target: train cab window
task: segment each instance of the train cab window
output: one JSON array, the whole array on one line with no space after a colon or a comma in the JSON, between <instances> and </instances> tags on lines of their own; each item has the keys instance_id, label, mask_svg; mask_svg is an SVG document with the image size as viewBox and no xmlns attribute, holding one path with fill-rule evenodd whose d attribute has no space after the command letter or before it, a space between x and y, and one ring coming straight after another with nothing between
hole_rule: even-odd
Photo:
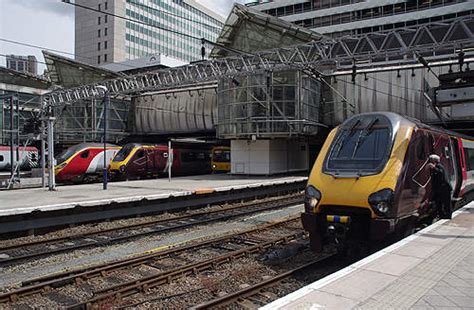
<instances>
[{"instance_id":1,"label":"train cab window","mask_svg":"<svg viewBox=\"0 0 474 310\"><path fill-rule=\"evenodd\" d=\"M416 155L418 160L422 160L423 161L427 159L428 157L426 153L425 146L425 144L422 139L419 139L416 148Z\"/></svg>"},{"instance_id":2,"label":"train cab window","mask_svg":"<svg viewBox=\"0 0 474 310\"><path fill-rule=\"evenodd\" d=\"M139 150L137 153L137 158L141 158L145 156L145 151L143 150Z\"/></svg>"},{"instance_id":3,"label":"train cab window","mask_svg":"<svg viewBox=\"0 0 474 310\"><path fill-rule=\"evenodd\" d=\"M118 152L117 153L113 159L114 162L119 162L125 160L133 149L134 149L135 145L131 144L128 144L121 148L122 149Z\"/></svg>"},{"instance_id":4,"label":"train cab window","mask_svg":"<svg viewBox=\"0 0 474 310\"><path fill-rule=\"evenodd\" d=\"M331 146L331 149L326 158L323 172L333 175L345 174L368 175L377 173L381 171L387 162L393 142L391 122L387 117L380 115L375 115L371 117L355 118L339 129Z\"/></svg>"},{"instance_id":5,"label":"train cab window","mask_svg":"<svg viewBox=\"0 0 474 310\"><path fill-rule=\"evenodd\" d=\"M81 158L85 158L84 159L89 157L89 152L90 154L89 150L85 150L87 151L83 151L80 156Z\"/></svg>"},{"instance_id":6,"label":"train cab window","mask_svg":"<svg viewBox=\"0 0 474 310\"><path fill-rule=\"evenodd\" d=\"M32 152L30 156L30 160L35 162L36 160L37 162L37 154L34 152Z\"/></svg>"},{"instance_id":7,"label":"train cab window","mask_svg":"<svg viewBox=\"0 0 474 310\"><path fill-rule=\"evenodd\" d=\"M466 164L466 170L469 171L474 170L474 149L472 149L464 148L464 152Z\"/></svg>"},{"instance_id":8,"label":"train cab window","mask_svg":"<svg viewBox=\"0 0 474 310\"><path fill-rule=\"evenodd\" d=\"M216 150L213 153L213 161L218 162L230 162L230 151Z\"/></svg>"},{"instance_id":9,"label":"train cab window","mask_svg":"<svg viewBox=\"0 0 474 310\"><path fill-rule=\"evenodd\" d=\"M0 155L0 162L3 162L4 160L4 156L2 155Z\"/></svg>"}]
</instances>

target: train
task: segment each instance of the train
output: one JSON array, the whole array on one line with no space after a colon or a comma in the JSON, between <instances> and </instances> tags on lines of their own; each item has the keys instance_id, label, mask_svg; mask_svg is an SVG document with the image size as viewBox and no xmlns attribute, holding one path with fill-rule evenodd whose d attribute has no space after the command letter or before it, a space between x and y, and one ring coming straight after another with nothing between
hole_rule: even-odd
<instances>
[{"instance_id":1,"label":"train","mask_svg":"<svg viewBox=\"0 0 474 310\"><path fill-rule=\"evenodd\" d=\"M14 147L13 165L17 164L16 163L17 150L19 151L20 165L20 171L28 171L34 168L39 168L39 153L37 148L32 146L28 146L24 147L20 146L18 149ZM11 146L0 146L0 171L5 171L10 170L12 165L11 154Z\"/></svg>"},{"instance_id":2,"label":"train","mask_svg":"<svg viewBox=\"0 0 474 310\"><path fill-rule=\"evenodd\" d=\"M474 139L427 125L417 120L405 117L389 112L373 112L356 115L348 119L330 132L312 168L305 191L304 211L301 215L302 225L309 234L310 246L313 251L320 252L327 245L334 245L340 253L347 253L356 248L370 250L371 246L383 244L390 240L398 240L412 233L420 223L433 221L435 207L434 207L429 157L432 153L440 156L442 164L447 171L452 188L452 202L455 207L471 200L474 189Z\"/></svg>"},{"instance_id":3,"label":"train","mask_svg":"<svg viewBox=\"0 0 474 310\"><path fill-rule=\"evenodd\" d=\"M67 149L56 158L57 163L55 167L55 177L58 182L67 183L80 183L94 180L99 178L103 172L104 164L104 145L99 143L81 143ZM106 144L106 154L107 168L110 163L116 154L120 151L121 147L113 144Z\"/></svg>"},{"instance_id":4,"label":"train","mask_svg":"<svg viewBox=\"0 0 474 310\"><path fill-rule=\"evenodd\" d=\"M169 163L169 150L167 145L161 144L151 144L129 143L124 146L120 152L119 151L110 164L109 170L112 180L119 180L138 179L163 176L168 173ZM206 145L202 146L194 145L181 145L173 147L172 165L171 168L173 175L183 175L204 174L211 173L211 149Z\"/></svg>"},{"instance_id":5,"label":"train","mask_svg":"<svg viewBox=\"0 0 474 310\"><path fill-rule=\"evenodd\" d=\"M212 154L211 161L212 172L215 173L225 173L230 172L231 164L231 152L230 147L226 146L216 146L211 149Z\"/></svg>"}]
</instances>

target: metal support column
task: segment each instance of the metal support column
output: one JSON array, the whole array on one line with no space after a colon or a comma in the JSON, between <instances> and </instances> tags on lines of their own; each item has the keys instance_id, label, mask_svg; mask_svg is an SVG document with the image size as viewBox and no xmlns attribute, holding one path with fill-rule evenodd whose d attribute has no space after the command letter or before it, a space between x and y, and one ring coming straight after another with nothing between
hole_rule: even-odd
<instances>
[{"instance_id":1,"label":"metal support column","mask_svg":"<svg viewBox=\"0 0 474 310\"><path fill-rule=\"evenodd\" d=\"M41 131L40 135L41 143L41 166L42 174L41 172L42 180L42 188L46 188L46 153L45 155L46 149L46 144L45 140L46 136L46 125L45 120L44 101L43 97L40 98L41 110Z\"/></svg>"},{"instance_id":2,"label":"metal support column","mask_svg":"<svg viewBox=\"0 0 474 310\"><path fill-rule=\"evenodd\" d=\"M14 99L12 95L10 98L10 166L11 164L10 178L13 179L15 170L14 167Z\"/></svg>"},{"instance_id":3,"label":"metal support column","mask_svg":"<svg viewBox=\"0 0 474 310\"><path fill-rule=\"evenodd\" d=\"M170 183L171 181L171 176L173 161L173 151L171 143L171 140L169 140L168 145L168 179Z\"/></svg>"},{"instance_id":4,"label":"metal support column","mask_svg":"<svg viewBox=\"0 0 474 310\"><path fill-rule=\"evenodd\" d=\"M103 115L103 125L104 129L103 136L103 150L104 154L103 167L103 190L107 190L108 179L107 170L107 140L107 109L109 101L109 95L107 91L106 90L104 97L103 103L104 105L103 110L104 108Z\"/></svg>"},{"instance_id":5,"label":"metal support column","mask_svg":"<svg viewBox=\"0 0 474 310\"><path fill-rule=\"evenodd\" d=\"M16 172L18 180L20 180L20 170L21 166L20 157L20 144L21 146L20 139L20 115L19 102L18 98L14 98L16 102L16 146L17 144L16 153L16 163L17 167Z\"/></svg>"},{"instance_id":6,"label":"metal support column","mask_svg":"<svg viewBox=\"0 0 474 310\"><path fill-rule=\"evenodd\" d=\"M48 127L47 131L48 137L48 170L49 178L48 182L49 186L49 190L51 191L55 190L55 184L54 163L54 134L53 130L55 117L48 117L47 121L49 122L47 123Z\"/></svg>"}]
</instances>

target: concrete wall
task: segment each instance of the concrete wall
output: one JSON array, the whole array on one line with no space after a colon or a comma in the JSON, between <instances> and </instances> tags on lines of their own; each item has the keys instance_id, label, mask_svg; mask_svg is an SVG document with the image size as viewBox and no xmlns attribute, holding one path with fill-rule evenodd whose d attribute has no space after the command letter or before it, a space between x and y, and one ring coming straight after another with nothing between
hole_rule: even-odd
<instances>
[{"instance_id":1,"label":"concrete wall","mask_svg":"<svg viewBox=\"0 0 474 310\"><path fill-rule=\"evenodd\" d=\"M231 174L265 175L301 171L307 171L309 166L308 146L307 142L295 140L274 139L276 140L231 140Z\"/></svg>"}]
</instances>

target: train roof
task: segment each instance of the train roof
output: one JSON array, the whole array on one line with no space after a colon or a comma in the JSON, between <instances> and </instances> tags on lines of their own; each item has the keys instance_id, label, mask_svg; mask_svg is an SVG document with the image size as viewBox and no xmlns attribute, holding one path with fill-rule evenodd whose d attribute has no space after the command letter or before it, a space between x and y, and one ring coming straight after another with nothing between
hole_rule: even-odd
<instances>
[{"instance_id":1,"label":"train roof","mask_svg":"<svg viewBox=\"0 0 474 310\"><path fill-rule=\"evenodd\" d=\"M344 122L346 122L353 118L357 117L361 115L381 115L389 119L393 126L397 124L406 123L410 123L414 126L421 128L427 129L457 137L462 138L468 140L474 140L474 137L469 136L456 132L451 131L443 128L426 124L415 118L408 116L401 115L393 112L382 111L380 112L370 112L362 113L355 115L351 117Z\"/></svg>"},{"instance_id":2,"label":"train roof","mask_svg":"<svg viewBox=\"0 0 474 310\"><path fill-rule=\"evenodd\" d=\"M103 148L104 146L104 144L100 143L82 143L75 145L67 149L72 150L78 150L88 148ZM106 147L119 147L118 145L106 143Z\"/></svg>"},{"instance_id":3,"label":"train roof","mask_svg":"<svg viewBox=\"0 0 474 310\"><path fill-rule=\"evenodd\" d=\"M19 147L20 151L26 150L24 151L37 151L39 150L35 147L33 146L29 146L25 147L21 146ZM0 150L4 151L6 150L10 150L11 147L9 146L4 146L0 145ZM14 147L14 149L15 151L17 147Z\"/></svg>"}]
</instances>

